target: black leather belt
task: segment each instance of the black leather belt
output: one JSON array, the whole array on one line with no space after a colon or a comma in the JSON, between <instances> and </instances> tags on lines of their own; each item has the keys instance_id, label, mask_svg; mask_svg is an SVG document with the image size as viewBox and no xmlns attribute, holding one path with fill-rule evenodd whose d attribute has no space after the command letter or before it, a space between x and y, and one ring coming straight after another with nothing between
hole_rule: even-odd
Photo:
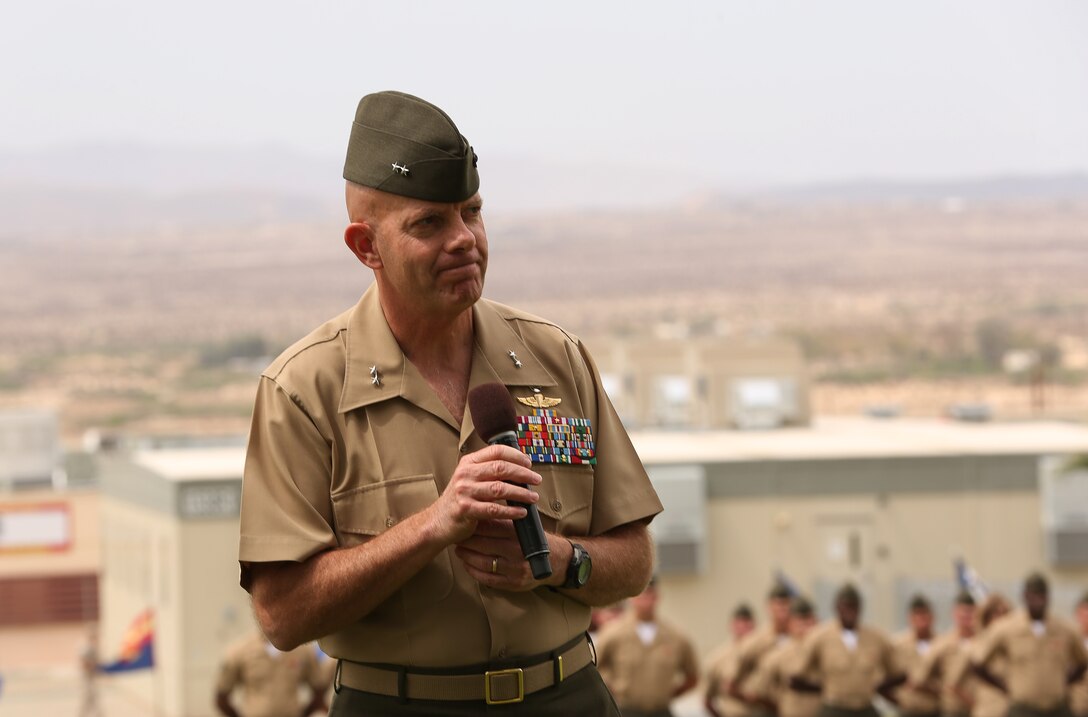
<instances>
[{"instance_id":1,"label":"black leather belt","mask_svg":"<svg viewBox=\"0 0 1088 717\"><path fill-rule=\"evenodd\" d=\"M464 674L438 674L417 672L340 660L336 685L376 694L411 699L450 701L482 700L489 704L511 704L523 701L525 696L557 684L593 662L593 649L585 636L577 638L571 646L563 646L553 657L545 655L527 659L526 665Z\"/></svg>"}]
</instances>

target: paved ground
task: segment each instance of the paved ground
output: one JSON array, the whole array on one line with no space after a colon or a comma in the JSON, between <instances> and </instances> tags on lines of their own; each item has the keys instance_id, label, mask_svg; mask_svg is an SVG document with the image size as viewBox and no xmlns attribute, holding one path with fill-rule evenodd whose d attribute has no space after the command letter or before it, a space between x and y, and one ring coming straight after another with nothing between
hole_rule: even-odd
<instances>
[{"instance_id":1,"label":"paved ground","mask_svg":"<svg viewBox=\"0 0 1088 717\"><path fill-rule=\"evenodd\" d=\"M63 717L81 715L82 684L75 668L46 670L7 671L2 674L3 683L0 687L0 714L4 717ZM99 684L99 716L104 717L156 717L155 711L145 704L136 700L105 678Z\"/></svg>"},{"instance_id":2,"label":"paved ground","mask_svg":"<svg viewBox=\"0 0 1088 717\"><path fill-rule=\"evenodd\" d=\"M63 717L79 715L83 689L78 660L87 629L79 623L28 627L6 627L0 630L0 714L4 717ZM115 678L103 677L98 682L100 713L103 717L157 717L148 705L137 702L118 685Z\"/></svg>"}]
</instances>

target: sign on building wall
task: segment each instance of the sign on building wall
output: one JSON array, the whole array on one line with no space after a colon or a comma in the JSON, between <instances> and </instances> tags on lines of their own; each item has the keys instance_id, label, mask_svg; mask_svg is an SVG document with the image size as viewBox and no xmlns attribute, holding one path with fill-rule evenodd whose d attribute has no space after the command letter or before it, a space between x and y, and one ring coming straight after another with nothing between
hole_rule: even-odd
<instances>
[{"instance_id":1,"label":"sign on building wall","mask_svg":"<svg viewBox=\"0 0 1088 717\"><path fill-rule=\"evenodd\" d=\"M69 550L72 542L71 517L69 506L63 503L39 503L35 504L0 504L0 553Z\"/></svg>"},{"instance_id":2,"label":"sign on building wall","mask_svg":"<svg viewBox=\"0 0 1088 717\"><path fill-rule=\"evenodd\" d=\"M230 518L238 516L240 511L240 483L194 483L183 487L179 495L179 516L184 519Z\"/></svg>"}]
</instances>

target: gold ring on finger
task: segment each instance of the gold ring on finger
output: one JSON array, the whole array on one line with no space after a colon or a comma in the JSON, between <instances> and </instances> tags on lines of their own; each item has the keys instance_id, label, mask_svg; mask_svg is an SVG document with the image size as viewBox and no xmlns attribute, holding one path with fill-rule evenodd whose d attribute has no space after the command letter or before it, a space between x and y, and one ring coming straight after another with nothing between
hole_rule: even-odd
<instances>
[{"instance_id":1,"label":"gold ring on finger","mask_svg":"<svg viewBox=\"0 0 1088 717\"><path fill-rule=\"evenodd\" d=\"M491 568L491 573L497 574L498 570L498 558L496 557L492 559Z\"/></svg>"}]
</instances>

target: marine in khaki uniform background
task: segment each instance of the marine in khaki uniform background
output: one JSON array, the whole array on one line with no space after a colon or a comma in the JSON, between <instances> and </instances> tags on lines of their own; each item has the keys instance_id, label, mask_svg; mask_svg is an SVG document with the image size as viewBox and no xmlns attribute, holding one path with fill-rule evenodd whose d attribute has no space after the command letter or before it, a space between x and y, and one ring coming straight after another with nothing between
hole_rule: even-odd
<instances>
[{"instance_id":1,"label":"marine in khaki uniform background","mask_svg":"<svg viewBox=\"0 0 1088 717\"><path fill-rule=\"evenodd\" d=\"M1004 596L999 594L991 594L984 599L976 611L976 633L969 646L967 662L959 672L954 671L947 677L953 689L970 707L970 717L1005 717L1008 711L1008 699L1005 692L979 678L972 663L973 657L978 650L980 644L987 639L987 634L1010 612L1011 606ZM995 655L988 665L987 670L1002 681L1007 673L1007 658L1003 655Z\"/></svg>"},{"instance_id":2,"label":"marine in khaki uniform background","mask_svg":"<svg viewBox=\"0 0 1088 717\"><path fill-rule=\"evenodd\" d=\"M730 695L751 705L756 713L763 711L757 692L747 683L759 668L761 661L774 649L789 639L791 595L785 585L775 584L768 593L766 608L768 620L763 626L745 638L738 651L736 671L726 688Z\"/></svg>"},{"instance_id":3,"label":"marine in khaki uniform background","mask_svg":"<svg viewBox=\"0 0 1088 717\"><path fill-rule=\"evenodd\" d=\"M652 573L652 549L646 525L662 507L606 394L594 363L580 340L545 320L481 298L489 250L475 152L445 112L403 92L381 92L362 98L351 132L344 172L349 221L343 240L355 258L374 274L374 282L356 306L318 328L284 352L260 378L243 482L240 549L243 585L251 594L259 623L274 644L285 649L315 638L341 665L332 714L476 714L486 701L504 702L507 714L614 713L615 707L595 668L585 636L591 606L612 603L641 591ZM465 405L470 389L499 382L516 398L526 444L523 450L484 444ZM547 536L553 576L534 580L509 522L526 514L508 501L537 504Z\"/></svg>"},{"instance_id":4,"label":"marine in khaki uniform background","mask_svg":"<svg viewBox=\"0 0 1088 717\"><path fill-rule=\"evenodd\" d=\"M624 717L671 717L669 706L672 700L694 687L698 680L698 663L693 644L677 628L657 616L656 608L659 597L657 584L652 582L641 594L629 600L629 608L624 615L608 623L601 631L597 644L598 669L611 690Z\"/></svg>"},{"instance_id":5,"label":"marine in khaki uniform background","mask_svg":"<svg viewBox=\"0 0 1088 717\"><path fill-rule=\"evenodd\" d=\"M709 713L715 717L751 717L755 712L747 703L730 695L728 688L736 673L740 648L743 642L755 630L756 624L750 606L743 604L736 607L731 615L730 630L731 640L712 651L707 659L706 681L704 697L704 705Z\"/></svg>"},{"instance_id":6,"label":"marine in khaki uniform background","mask_svg":"<svg viewBox=\"0 0 1088 717\"><path fill-rule=\"evenodd\" d=\"M286 652L280 652L261 635L255 633L237 642L229 648L220 665L216 688L216 706L220 712L228 717L304 717L313 713L324 713L327 709L324 696L329 686L329 673L321 669L313 644L307 644ZM300 701L300 687L311 694L307 702ZM240 703L240 709L235 708L235 703Z\"/></svg>"},{"instance_id":7,"label":"marine in khaki uniform background","mask_svg":"<svg viewBox=\"0 0 1088 717\"><path fill-rule=\"evenodd\" d=\"M837 617L817 627L802 643L801 655L790 681L791 688L806 691L818 690L821 696L820 717L876 717L877 713L872 701L877 693L894 702L891 690L906 680L897 663L892 642L881 631L861 624L862 597L853 586L847 585L838 591L835 602Z\"/></svg>"},{"instance_id":8,"label":"marine in khaki uniform background","mask_svg":"<svg viewBox=\"0 0 1088 717\"><path fill-rule=\"evenodd\" d=\"M1070 686L1083 677L1088 666L1088 657L1082 637L1070 626L1047 614L1049 591L1048 583L1042 575L1032 574L1025 582L1023 594L1025 608L1004 618L985 634L973 656L976 671L981 678L1006 692L1010 702L1008 717L1038 717L1043 715L1061 717L1068 715ZM1000 655L1008 659L1007 676L1002 680L989 671L989 664Z\"/></svg>"},{"instance_id":9,"label":"marine in khaki uniform background","mask_svg":"<svg viewBox=\"0 0 1088 717\"><path fill-rule=\"evenodd\" d=\"M1088 673L1072 686L1070 700L1070 707L1075 717L1088 717ZM1088 593L1085 593L1078 602L1075 608L1074 616L1078 631L1084 645L1088 649Z\"/></svg>"},{"instance_id":10,"label":"marine in khaki uniform background","mask_svg":"<svg viewBox=\"0 0 1088 717\"><path fill-rule=\"evenodd\" d=\"M975 600L968 592L961 592L956 597L952 611L953 627L934 640L928 652L909 674L909 683L916 689L928 689L939 695L940 711L944 717L968 717L971 705L961 690L956 689L956 682L969 668L972 639L975 635L976 627Z\"/></svg>"},{"instance_id":11,"label":"marine in khaki uniform background","mask_svg":"<svg viewBox=\"0 0 1088 717\"><path fill-rule=\"evenodd\" d=\"M921 595L915 595L910 601L908 607L908 629L893 639L899 669L908 676L917 672L931 651L934 640L933 628L934 622L932 607L927 599ZM905 717L937 717L940 713L940 693L939 684L909 681L896 690L895 695L899 714Z\"/></svg>"},{"instance_id":12,"label":"marine in khaki uniform background","mask_svg":"<svg viewBox=\"0 0 1088 717\"><path fill-rule=\"evenodd\" d=\"M815 717L820 707L819 693L798 691L790 688L790 677L798 668L798 662L801 658L801 646L804 639L818 623L812 604L804 598L795 598L791 602L788 639L775 647L763 658L751 680L751 692L770 713L782 717Z\"/></svg>"}]
</instances>

